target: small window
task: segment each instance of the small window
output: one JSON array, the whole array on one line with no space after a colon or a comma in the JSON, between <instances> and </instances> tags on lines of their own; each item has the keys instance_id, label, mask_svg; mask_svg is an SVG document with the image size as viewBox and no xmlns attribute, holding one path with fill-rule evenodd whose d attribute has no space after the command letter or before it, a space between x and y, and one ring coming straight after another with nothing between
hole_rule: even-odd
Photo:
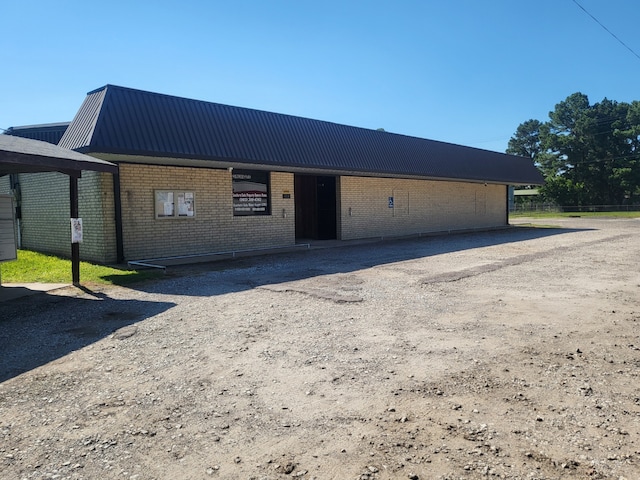
<instances>
[{"instance_id":1,"label":"small window","mask_svg":"<svg viewBox=\"0 0 640 480\"><path fill-rule=\"evenodd\" d=\"M233 210L234 216L271 215L270 194L270 174L266 171L242 170L234 170L232 174L233 200Z\"/></svg>"},{"instance_id":2,"label":"small window","mask_svg":"<svg viewBox=\"0 0 640 480\"><path fill-rule=\"evenodd\" d=\"M189 191L155 190L155 217L159 219L164 218L186 218L195 216L195 192Z\"/></svg>"}]
</instances>

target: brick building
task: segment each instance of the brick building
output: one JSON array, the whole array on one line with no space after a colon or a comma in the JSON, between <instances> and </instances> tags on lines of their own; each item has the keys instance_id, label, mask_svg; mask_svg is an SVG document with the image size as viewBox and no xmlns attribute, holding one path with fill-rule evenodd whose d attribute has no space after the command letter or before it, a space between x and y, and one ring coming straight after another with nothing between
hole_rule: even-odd
<instances>
[{"instance_id":1,"label":"brick building","mask_svg":"<svg viewBox=\"0 0 640 480\"><path fill-rule=\"evenodd\" d=\"M508 185L542 184L542 178L530 159L424 139L291 116L211 103L109 85L89 93L58 145L119 164L119 175L85 172L79 184L84 237L80 250L82 258L103 263L289 246L317 239L343 240L494 228L508 225ZM24 174L12 179L0 178L0 193L19 192L22 248L68 255L68 212L64 177L56 173ZM12 133L26 135L28 130L16 128Z\"/></svg>"}]
</instances>

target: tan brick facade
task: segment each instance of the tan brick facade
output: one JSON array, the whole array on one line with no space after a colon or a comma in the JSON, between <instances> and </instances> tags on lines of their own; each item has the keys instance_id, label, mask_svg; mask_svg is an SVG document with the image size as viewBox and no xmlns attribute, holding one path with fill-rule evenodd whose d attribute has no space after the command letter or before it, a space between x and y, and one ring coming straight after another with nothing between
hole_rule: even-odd
<instances>
[{"instance_id":1,"label":"tan brick facade","mask_svg":"<svg viewBox=\"0 0 640 480\"><path fill-rule=\"evenodd\" d=\"M71 253L70 223L69 176L62 174L52 173L19 174L22 217L20 224L21 248L68 257ZM79 213L83 221L83 241L80 245L81 259L103 263L115 262L115 236L113 202L113 190L112 175L95 172L84 172L78 183L79 201Z\"/></svg>"},{"instance_id":2,"label":"tan brick facade","mask_svg":"<svg viewBox=\"0 0 640 480\"><path fill-rule=\"evenodd\" d=\"M271 200L271 216L234 216L231 174L228 170L121 163L119 167L122 216L123 250L125 260L133 260L290 246L295 244L295 221L294 174L273 172L270 176ZM506 185L344 176L337 179L337 237L344 240L499 227L507 224ZM66 256L70 255L69 196L69 177L55 173L20 174L22 194L22 248ZM84 228L84 239L80 249L82 259L102 263L111 263L117 260L113 175L94 172L84 172L79 184L79 206ZM194 192L195 213L194 217L155 218L155 190ZM1 179L0 188L8 193L8 179ZM389 206L389 197L393 197L393 208Z\"/></svg>"},{"instance_id":3,"label":"tan brick facade","mask_svg":"<svg viewBox=\"0 0 640 480\"><path fill-rule=\"evenodd\" d=\"M342 240L407 235L422 233L488 228L507 225L507 217L506 186L457 182L361 177L341 177L339 183L339 235ZM389 208L389 197L393 197L393 208Z\"/></svg>"},{"instance_id":4,"label":"tan brick facade","mask_svg":"<svg viewBox=\"0 0 640 480\"><path fill-rule=\"evenodd\" d=\"M293 245L295 241L294 202L293 195L288 199L281 198L284 191L293 192L293 173L271 173L271 215L242 217L233 215L233 204L231 174L228 170L127 164L120 164L124 256L127 260L210 253ZM195 194L195 216L186 218L155 218L154 190L189 191Z\"/></svg>"}]
</instances>

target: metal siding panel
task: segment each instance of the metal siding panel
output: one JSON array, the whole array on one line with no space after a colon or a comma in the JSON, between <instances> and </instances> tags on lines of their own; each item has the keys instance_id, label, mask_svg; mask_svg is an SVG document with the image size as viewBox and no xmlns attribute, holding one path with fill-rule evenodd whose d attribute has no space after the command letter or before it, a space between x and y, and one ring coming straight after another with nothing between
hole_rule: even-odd
<instances>
[{"instance_id":1,"label":"metal siding panel","mask_svg":"<svg viewBox=\"0 0 640 480\"><path fill-rule=\"evenodd\" d=\"M306 165L305 159L313 157L315 149L313 144L309 139L313 137L312 132L304 128L308 125L304 120L286 116L288 117L283 117L276 124L281 126L276 133L280 142L278 142L279 152L285 153L285 160L291 165Z\"/></svg>"},{"instance_id":2,"label":"metal siding panel","mask_svg":"<svg viewBox=\"0 0 640 480\"><path fill-rule=\"evenodd\" d=\"M261 150L263 140L261 137L261 130L258 116L255 111L251 110L244 112L238 112L242 118L242 125L238 130L239 137L238 141L247 147L247 154L251 159L256 160L263 157L265 161L269 159L262 155L257 152L263 153ZM252 132L246 132L246 125L252 125L253 127Z\"/></svg>"},{"instance_id":3,"label":"metal siding panel","mask_svg":"<svg viewBox=\"0 0 640 480\"><path fill-rule=\"evenodd\" d=\"M325 145L320 141L319 126L304 120L299 120L299 138L304 139L305 146L298 144L297 146L298 154L295 161L299 164L305 164L305 158L322 158L326 156Z\"/></svg>"},{"instance_id":4,"label":"metal siding panel","mask_svg":"<svg viewBox=\"0 0 640 480\"><path fill-rule=\"evenodd\" d=\"M189 138L187 130L182 118L186 111L190 108L188 103L179 104L171 98L169 101L173 115L169 116L164 112L158 112L156 107L153 113L160 116L161 124L163 128L164 139L171 142L169 150L172 153L187 155L194 155L195 151L192 143Z\"/></svg>"},{"instance_id":5,"label":"metal siding panel","mask_svg":"<svg viewBox=\"0 0 640 480\"><path fill-rule=\"evenodd\" d=\"M193 137L194 149L201 151L213 151L213 146L211 142L213 139L213 133L210 128L204 120L201 109L196 104L187 120L189 122L187 128L193 131Z\"/></svg>"},{"instance_id":6,"label":"metal siding panel","mask_svg":"<svg viewBox=\"0 0 640 480\"><path fill-rule=\"evenodd\" d=\"M229 156L229 153L224 142L223 134L220 130L218 116L208 114L216 107L213 105L202 104L200 111L201 116L200 120L205 127L206 131L210 132L211 136L207 136L208 141L209 139L210 148L205 151L213 152L219 157L225 158Z\"/></svg>"},{"instance_id":7,"label":"metal siding panel","mask_svg":"<svg viewBox=\"0 0 640 480\"><path fill-rule=\"evenodd\" d=\"M65 148L76 149L88 147L91 145L93 133L100 114L103 99L106 91L103 89L89 94L85 99L74 119L69 126L60 140L58 145Z\"/></svg>"},{"instance_id":8,"label":"metal siding panel","mask_svg":"<svg viewBox=\"0 0 640 480\"><path fill-rule=\"evenodd\" d=\"M150 108L148 96L142 95L137 98L133 98L127 95L119 98L119 112L124 113L127 118L118 118L114 114L115 126L122 122L126 122L127 130L120 133L127 138L126 147L129 149L133 149L136 141L141 151L153 151L157 146L166 150L168 145L164 144L163 136L157 125L159 119L150 112Z\"/></svg>"},{"instance_id":9,"label":"metal siding panel","mask_svg":"<svg viewBox=\"0 0 640 480\"><path fill-rule=\"evenodd\" d=\"M227 134L231 143L231 151L237 152L236 158L248 160L253 160L248 151L248 143L252 141L252 138L247 138L245 144L242 140L239 133L241 122L239 112L234 109L227 109L229 124L224 126L231 127L227 130Z\"/></svg>"},{"instance_id":10,"label":"metal siding panel","mask_svg":"<svg viewBox=\"0 0 640 480\"><path fill-rule=\"evenodd\" d=\"M211 131L215 132L215 151L219 152L219 155L224 158L228 158L230 155L225 135L223 131L220 127L222 120L221 108L211 105L203 105L203 112L204 118L211 127Z\"/></svg>"},{"instance_id":11,"label":"metal siding panel","mask_svg":"<svg viewBox=\"0 0 640 480\"><path fill-rule=\"evenodd\" d=\"M261 155L271 163L277 157L276 151L277 152L279 148L277 136L273 130L270 122L267 121L262 114L259 119L260 125L260 141L262 150Z\"/></svg>"}]
</instances>

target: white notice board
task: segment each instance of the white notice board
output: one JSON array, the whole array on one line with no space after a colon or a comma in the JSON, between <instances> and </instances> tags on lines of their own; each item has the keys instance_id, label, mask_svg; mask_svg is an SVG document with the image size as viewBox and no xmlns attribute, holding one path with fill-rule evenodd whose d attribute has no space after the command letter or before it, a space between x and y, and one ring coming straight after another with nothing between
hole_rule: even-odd
<instances>
[{"instance_id":1,"label":"white notice board","mask_svg":"<svg viewBox=\"0 0 640 480\"><path fill-rule=\"evenodd\" d=\"M11 261L17 259L17 254L15 230L14 213L12 197L8 195L0 195L0 262Z\"/></svg>"}]
</instances>

